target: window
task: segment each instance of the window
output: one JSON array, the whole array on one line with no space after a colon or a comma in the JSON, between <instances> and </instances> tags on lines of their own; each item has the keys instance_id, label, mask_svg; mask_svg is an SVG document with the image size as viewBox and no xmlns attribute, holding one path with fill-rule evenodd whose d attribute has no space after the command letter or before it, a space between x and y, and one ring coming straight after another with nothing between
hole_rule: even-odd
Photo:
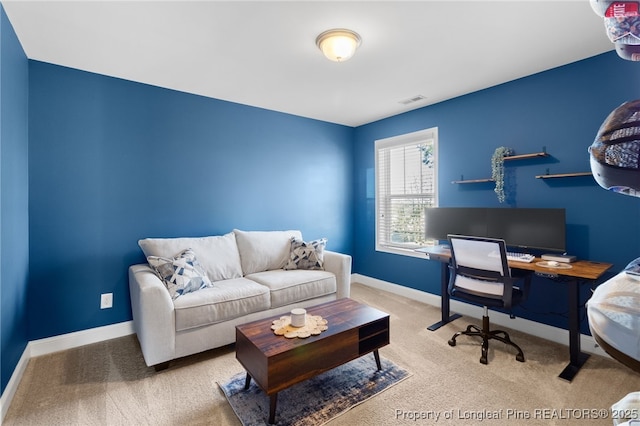
<instances>
[{"instance_id":1,"label":"window","mask_svg":"<svg viewBox=\"0 0 640 426\"><path fill-rule=\"evenodd\" d=\"M413 254L413 249L425 245L424 212L426 207L437 206L437 127L425 130L375 141L376 208L376 250L396 253Z\"/></svg>"}]
</instances>

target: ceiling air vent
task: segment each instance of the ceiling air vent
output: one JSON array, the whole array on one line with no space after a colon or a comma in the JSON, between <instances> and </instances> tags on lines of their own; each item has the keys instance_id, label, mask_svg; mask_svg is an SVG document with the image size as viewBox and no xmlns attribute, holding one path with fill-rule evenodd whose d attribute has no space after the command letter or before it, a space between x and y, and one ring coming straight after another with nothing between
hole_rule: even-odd
<instances>
[{"instance_id":1,"label":"ceiling air vent","mask_svg":"<svg viewBox=\"0 0 640 426\"><path fill-rule=\"evenodd\" d=\"M398 102L404 105L407 105L426 99L426 97L422 95L417 95L410 98L403 100L402 100Z\"/></svg>"}]
</instances>

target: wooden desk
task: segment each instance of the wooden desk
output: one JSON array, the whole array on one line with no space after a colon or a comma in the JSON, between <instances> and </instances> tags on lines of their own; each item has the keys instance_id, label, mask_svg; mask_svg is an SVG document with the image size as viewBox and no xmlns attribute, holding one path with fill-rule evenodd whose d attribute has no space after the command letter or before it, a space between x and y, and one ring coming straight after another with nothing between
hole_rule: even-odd
<instances>
[{"instance_id":1,"label":"wooden desk","mask_svg":"<svg viewBox=\"0 0 640 426\"><path fill-rule=\"evenodd\" d=\"M568 269L548 268L537 265L543 259L537 258L532 263L509 261L509 266L514 269L531 271L536 275L556 281L566 283L568 291L569 325L569 351L570 359L569 363L558 377L571 382L590 355L580 351L580 309L579 284L594 281L598 279L613 266L609 263L596 262L583 260L571 263L572 268ZM441 320L427 328L432 331L436 330L445 324L459 318L459 314L450 315L450 298L448 292L448 281L449 271L448 267L451 257L450 249L441 246L431 246L416 250L419 252L424 253L427 259L441 262Z\"/></svg>"}]
</instances>

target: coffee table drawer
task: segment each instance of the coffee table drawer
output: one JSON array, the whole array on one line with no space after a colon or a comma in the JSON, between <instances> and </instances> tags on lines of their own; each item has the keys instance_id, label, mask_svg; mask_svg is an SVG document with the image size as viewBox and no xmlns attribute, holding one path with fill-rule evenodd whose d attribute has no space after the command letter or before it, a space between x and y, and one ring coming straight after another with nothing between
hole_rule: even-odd
<instances>
[{"instance_id":1,"label":"coffee table drawer","mask_svg":"<svg viewBox=\"0 0 640 426\"><path fill-rule=\"evenodd\" d=\"M389 344L390 343L389 322L389 318L388 316L364 326L359 329L359 354L360 356Z\"/></svg>"}]
</instances>

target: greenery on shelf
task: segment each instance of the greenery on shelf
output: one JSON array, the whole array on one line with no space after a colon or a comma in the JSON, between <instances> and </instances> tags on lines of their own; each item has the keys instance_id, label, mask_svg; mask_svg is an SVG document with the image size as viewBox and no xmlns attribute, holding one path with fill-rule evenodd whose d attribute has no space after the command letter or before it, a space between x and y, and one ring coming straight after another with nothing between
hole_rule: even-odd
<instances>
[{"instance_id":1,"label":"greenery on shelf","mask_svg":"<svg viewBox=\"0 0 640 426\"><path fill-rule=\"evenodd\" d=\"M506 197L504 185L504 160L505 156L512 155L513 151L507 147L502 146L495 149L491 159L492 178L495 182L495 188L494 190L497 195L498 200L501 204L505 201Z\"/></svg>"}]
</instances>

